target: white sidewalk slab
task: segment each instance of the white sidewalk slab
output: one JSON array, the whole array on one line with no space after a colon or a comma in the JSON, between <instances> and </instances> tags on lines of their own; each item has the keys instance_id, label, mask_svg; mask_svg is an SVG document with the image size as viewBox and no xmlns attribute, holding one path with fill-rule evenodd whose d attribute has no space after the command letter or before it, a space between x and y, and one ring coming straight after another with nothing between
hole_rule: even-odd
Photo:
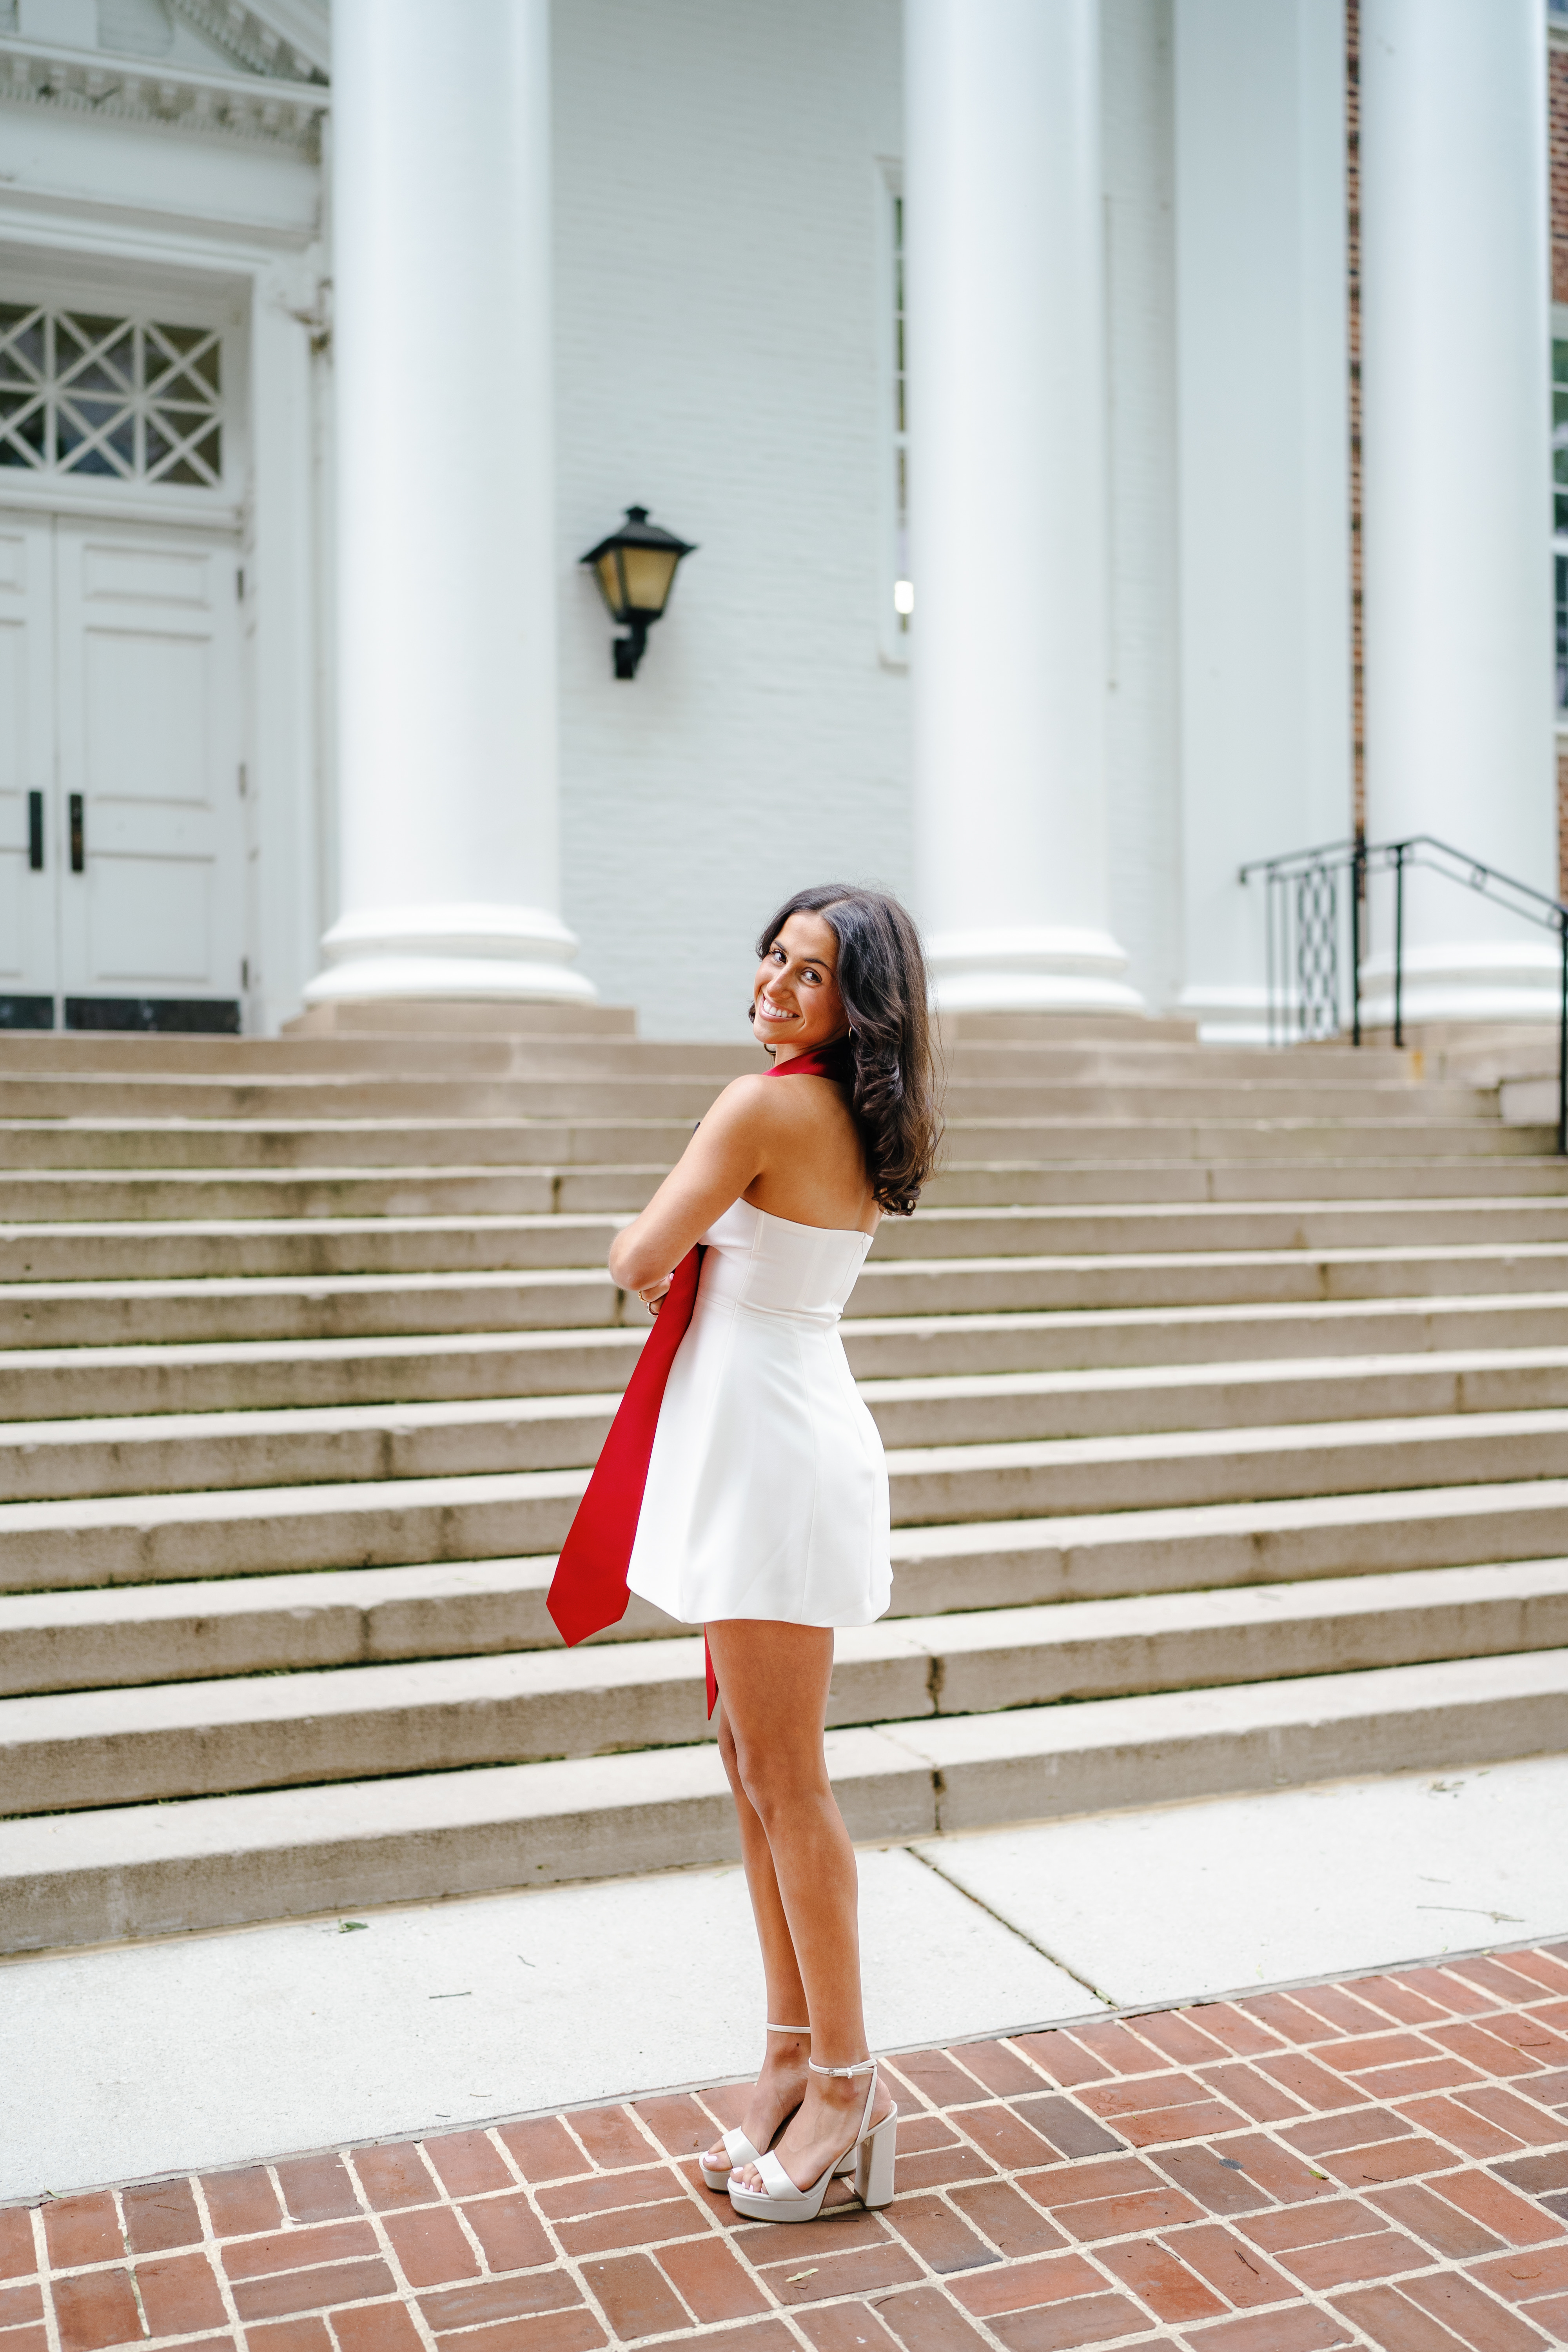
<instances>
[{"instance_id":1,"label":"white sidewalk slab","mask_svg":"<svg viewBox=\"0 0 1568 2352\"><path fill-rule=\"evenodd\" d=\"M460 2128L473 2121L746 2071L762 2050L763 1986L742 1874L732 1867L363 1913L361 1931L318 1920L17 1961L0 1969L0 2200L189 2168L212 2168L335 2142ZM1079 2013L1094 2003L1079 1986L906 1851L860 1856L865 1966L874 1995L868 2028L879 2045L984 2032L1037 2016Z\"/></svg>"},{"instance_id":2,"label":"white sidewalk slab","mask_svg":"<svg viewBox=\"0 0 1568 2352\"><path fill-rule=\"evenodd\" d=\"M319 1920L13 1961L0 1967L0 2200L377 2137L393 2137L743 2073L759 2051L763 1993L742 1874L731 1868L366 1913L362 1929ZM909 2047L1084 2015L1099 2006L1155 2003L1568 1933L1568 1757L1062 1821L861 1854L862 1926L873 2046Z\"/></svg>"},{"instance_id":3,"label":"white sidewalk slab","mask_svg":"<svg viewBox=\"0 0 1568 2352\"><path fill-rule=\"evenodd\" d=\"M937 1841L919 1848L936 1868L1120 2007L1159 2004L1568 1934L1568 1756L1438 1773L1420 1773L1073 1819Z\"/></svg>"}]
</instances>

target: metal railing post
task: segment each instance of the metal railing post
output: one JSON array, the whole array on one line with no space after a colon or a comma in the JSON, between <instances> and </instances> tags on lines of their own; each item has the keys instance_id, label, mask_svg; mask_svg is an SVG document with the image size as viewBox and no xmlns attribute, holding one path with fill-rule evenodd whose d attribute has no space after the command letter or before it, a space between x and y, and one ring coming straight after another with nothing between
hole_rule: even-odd
<instances>
[{"instance_id":1,"label":"metal railing post","mask_svg":"<svg viewBox=\"0 0 1568 2352\"><path fill-rule=\"evenodd\" d=\"M1361 898L1365 862L1364 837L1358 834L1352 859L1350 916L1352 1015L1352 1045L1358 1049L1362 1044L1360 969L1362 958L1361 937Z\"/></svg>"},{"instance_id":2,"label":"metal railing post","mask_svg":"<svg viewBox=\"0 0 1568 2352\"><path fill-rule=\"evenodd\" d=\"M1277 895L1278 884L1276 875L1268 873L1266 883L1267 1018L1268 1044L1271 1049L1285 1042L1281 1034L1278 978L1279 952L1277 937L1278 920Z\"/></svg>"},{"instance_id":3,"label":"metal railing post","mask_svg":"<svg viewBox=\"0 0 1568 2352\"><path fill-rule=\"evenodd\" d=\"M1394 845L1395 882L1394 1002L1394 1043L1396 1049L1402 1049L1404 1045L1403 1020L1403 951L1405 843Z\"/></svg>"}]
</instances>

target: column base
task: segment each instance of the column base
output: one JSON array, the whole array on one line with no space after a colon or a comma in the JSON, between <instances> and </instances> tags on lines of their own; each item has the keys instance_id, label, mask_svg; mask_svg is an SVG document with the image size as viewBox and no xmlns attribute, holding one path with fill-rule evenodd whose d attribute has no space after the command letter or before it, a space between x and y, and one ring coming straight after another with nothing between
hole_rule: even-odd
<instances>
[{"instance_id":1,"label":"column base","mask_svg":"<svg viewBox=\"0 0 1568 2352\"><path fill-rule=\"evenodd\" d=\"M1559 1013L1562 965L1558 946L1544 937L1540 940L1441 943L1407 949L1403 959L1402 1011L1404 1024L1556 1022ZM1382 951L1363 961L1361 975L1363 1027L1392 1028L1394 1020L1394 971L1392 952Z\"/></svg>"},{"instance_id":2,"label":"column base","mask_svg":"<svg viewBox=\"0 0 1568 2352\"><path fill-rule=\"evenodd\" d=\"M596 992L587 978L567 968L578 950L576 939L558 918L544 909L469 903L426 908L380 909L344 915L325 936L322 946L327 967L304 990L306 1003L389 998L500 1000L589 1003L596 1001Z\"/></svg>"},{"instance_id":3,"label":"column base","mask_svg":"<svg viewBox=\"0 0 1568 2352\"><path fill-rule=\"evenodd\" d=\"M1142 996L1121 978L1129 964L1126 954L1107 931L1041 928L937 932L926 943L935 1005L941 1012L1143 1013Z\"/></svg>"}]
</instances>

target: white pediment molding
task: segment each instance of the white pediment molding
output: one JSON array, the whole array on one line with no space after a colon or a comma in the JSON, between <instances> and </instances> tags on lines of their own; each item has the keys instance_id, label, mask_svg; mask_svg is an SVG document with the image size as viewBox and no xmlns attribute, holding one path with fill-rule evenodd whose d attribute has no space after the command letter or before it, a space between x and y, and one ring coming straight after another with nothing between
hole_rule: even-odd
<instances>
[{"instance_id":1,"label":"white pediment molding","mask_svg":"<svg viewBox=\"0 0 1568 2352\"><path fill-rule=\"evenodd\" d=\"M204 35L240 68L258 75L307 81L326 79L330 58L330 26L324 7L309 0L165 0L172 12Z\"/></svg>"},{"instance_id":2,"label":"white pediment molding","mask_svg":"<svg viewBox=\"0 0 1568 2352\"><path fill-rule=\"evenodd\" d=\"M321 116L331 101L326 83L256 71L228 73L179 63L171 58L133 59L116 54L0 36L0 100L46 107L76 114L142 121L178 132L235 138L314 153Z\"/></svg>"},{"instance_id":3,"label":"white pediment molding","mask_svg":"<svg viewBox=\"0 0 1568 2352\"><path fill-rule=\"evenodd\" d=\"M331 79L331 19L328 0L252 0L250 12L264 26L268 26L322 78Z\"/></svg>"}]
</instances>

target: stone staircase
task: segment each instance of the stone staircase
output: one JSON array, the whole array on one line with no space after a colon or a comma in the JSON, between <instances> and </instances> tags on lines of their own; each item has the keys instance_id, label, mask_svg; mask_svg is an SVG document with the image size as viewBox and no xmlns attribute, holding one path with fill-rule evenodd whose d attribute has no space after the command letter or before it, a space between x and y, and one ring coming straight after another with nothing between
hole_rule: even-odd
<instances>
[{"instance_id":1,"label":"stone staircase","mask_svg":"<svg viewBox=\"0 0 1568 2352\"><path fill-rule=\"evenodd\" d=\"M12 1951L717 1860L734 1851L727 1796L702 1715L700 1641L637 1601L614 1634L564 1653L543 1609L557 1547L647 1326L603 1269L615 1224L641 1204L724 1079L760 1062L754 1048L639 1043L626 1013L468 1008L318 1013L281 1039L0 1037L0 1948ZM1198 1047L1186 1024L969 1017L948 1026L947 1161L915 1220L884 1223L845 1323L848 1353L891 1454L897 1613L840 1639L829 1747L853 1832L875 1840L1358 1772L1450 1765L1568 1747L1568 1173L1545 1129L1503 1124L1495 1087L1421 1081L1415 1055L1325 1047L1274 1055Z\"/></svg>"}]
</instances>

